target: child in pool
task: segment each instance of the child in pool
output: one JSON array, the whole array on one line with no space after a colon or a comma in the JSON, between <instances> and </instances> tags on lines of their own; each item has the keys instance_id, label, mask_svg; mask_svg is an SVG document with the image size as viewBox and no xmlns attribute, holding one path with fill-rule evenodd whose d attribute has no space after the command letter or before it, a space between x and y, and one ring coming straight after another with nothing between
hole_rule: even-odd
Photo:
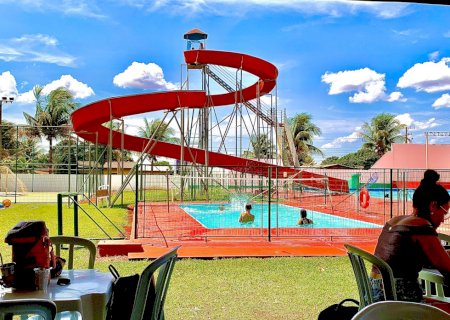
<instances>
[{"instance_id":1,"label":"child in pool","mask_svg":"<svg viewBox=\"0 0 450 320\"><path fill-rule=\"evenodd\" d=\"M252 208L251 204L247 204L245 207L245 211L241 213L240 217L239 218L239 222L242 223L250 223L254 221L255 217L254 215L250 213L250 211Z\"/></svg>"},{"instance_id":2,"label":"child in pool","mask_svg":"<svg viewBox=\"0 0 450 320\"><path fill-rule=\"evenodd\" d=\"M301 208L300 211L300 217L298 221L298 225L302 225L313 224L313 221L311 219L307 218L307 211L303 208Z\"/></svg>"}]
</instances>

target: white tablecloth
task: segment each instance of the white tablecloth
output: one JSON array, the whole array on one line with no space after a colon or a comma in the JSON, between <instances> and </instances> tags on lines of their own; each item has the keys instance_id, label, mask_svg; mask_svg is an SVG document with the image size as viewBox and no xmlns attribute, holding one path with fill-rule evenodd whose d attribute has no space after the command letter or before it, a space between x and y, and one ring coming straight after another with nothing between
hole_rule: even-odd
<instances>
[{"instance_id":1,"label":"white tablecloth","mask_svg":"<svg viewBox=\"0 0 450 320\"><path fill-rule=\"evenodd\" d=\"M82 315L83 320L101 320L105 319L106 313L106 304L111 294L113 277L109 272L105 273L94 270L64 270L61 276L71 279L71 283L66 286L57 285L57 279L51 279L48 292L38 291L21 291L8 288L0 288L0 300L22 299L37 298L49 299L55 302L58 312L65 311L79 311Z\"/></svg>"}]
</instances>

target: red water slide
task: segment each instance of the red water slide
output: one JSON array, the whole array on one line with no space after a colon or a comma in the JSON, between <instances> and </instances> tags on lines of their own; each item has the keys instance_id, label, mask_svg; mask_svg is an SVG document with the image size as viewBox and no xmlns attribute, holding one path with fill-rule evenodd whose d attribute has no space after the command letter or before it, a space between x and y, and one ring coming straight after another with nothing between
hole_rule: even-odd
<instances>
[{"instance_id":1,"label":"red water slide","mask_svg":"<svg viewBox=\"0 0 450 320\"><path fill-rule=\"evenodd\" d=\"M203 108L211 106L219 106L235 104L236 92L212 95L207 96L205 91L175 91L139 94L130 96L114 97L94 102L72 112L72 124L77 135L89 141L107 145L110 139L110 129L102 125L112 119L117 119L127 116L154 111L165 110L173 110L181 108ZM200 164L206 164L206 158L209 166L220 167L241 172L268 176L270 167L273 177L290 177L294 175L299 178L323 178L322 175L287 167L276 166L262 162L195 148L183 148L179 145L158 141L152 141L151 154L180 160L183 151L184 161ZM268 93L275 87L278 74L277 68L272 64L259 58L243 54L230 52L206 50L190 50L184 52L185 60L188 65L197 65L212 64L244 70L258 77L259 81L241 91L238 95L246 101L251 100ZM149 139L124 134L123 147L128 150L142 152L148 143ZM329 177L329 190L343 192L348 192L348 181ZM122 148L122 133L113 130L111 141L113 148ZM315 187L324 186L320 179L306 181L301 183Z\"/></svg>"}]
</instances>

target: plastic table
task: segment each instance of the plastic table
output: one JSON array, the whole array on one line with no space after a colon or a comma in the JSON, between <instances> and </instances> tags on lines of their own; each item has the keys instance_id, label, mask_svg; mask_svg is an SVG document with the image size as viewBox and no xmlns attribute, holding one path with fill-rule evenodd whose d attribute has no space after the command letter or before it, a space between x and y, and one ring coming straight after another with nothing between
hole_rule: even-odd
<instances>
[{"instance_id":1,"label":"plastic table","mask_svg":"<svg viewBox=\"0 0 450 320\"><path fill-rule=\"evenodd\" d=\"M112 290L112 282L113 278L111 274L90 269L88 270L64 270L60 276L71 279L70 285L63 286L57 285L57 279L51 279L47 292L39 291L25 291L0 287L0 300L25 299L35 298L48 299L54 301L57 306L57 312L68 311L77 311L81 313L83 320L103 320L106 316L106 305L111 294Z\"/></svg>"}]
</instances>

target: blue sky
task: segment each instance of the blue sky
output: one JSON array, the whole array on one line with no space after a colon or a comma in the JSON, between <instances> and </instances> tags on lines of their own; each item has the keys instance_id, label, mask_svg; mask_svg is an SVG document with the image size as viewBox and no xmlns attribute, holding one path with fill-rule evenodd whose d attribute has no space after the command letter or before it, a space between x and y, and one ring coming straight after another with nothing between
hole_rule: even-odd
<instances>
[{"instance_id":1,"label":"blue sky","mask_svg":"<svg viewBox=\"0 0 450 320\"><path fill-rule=\"evenodd\" d=\"M55 1L51 0L0 0L0 94L16 97L16 103L3 105L3 119L24 124L23 111L34 114L34 105L31 89L37 84L45 86L45 93L59 86L67 87L81 105L104 98L152 91L171 90L180 85L180 67L183 62L184 33L194 28L198 28L208 33L207 49L241 52L259 57L275 64L279 70L277 93L279 110L285 109L289 117L301 112L309 112L323 133L314 141L328 156L345 154L357 150L362 142L356 135L362 124L381 112L391 112L409 127L414 143L423 143L425 139L424 131L447 131L450 118L450 6L374 2L275 0L158 0ZM142 116L127 119L131 126L142 125ZM430 143L449 143L449 137L432 137ZM149 114L147 118L162 116Z\"/></svg>"}]
</instances>

